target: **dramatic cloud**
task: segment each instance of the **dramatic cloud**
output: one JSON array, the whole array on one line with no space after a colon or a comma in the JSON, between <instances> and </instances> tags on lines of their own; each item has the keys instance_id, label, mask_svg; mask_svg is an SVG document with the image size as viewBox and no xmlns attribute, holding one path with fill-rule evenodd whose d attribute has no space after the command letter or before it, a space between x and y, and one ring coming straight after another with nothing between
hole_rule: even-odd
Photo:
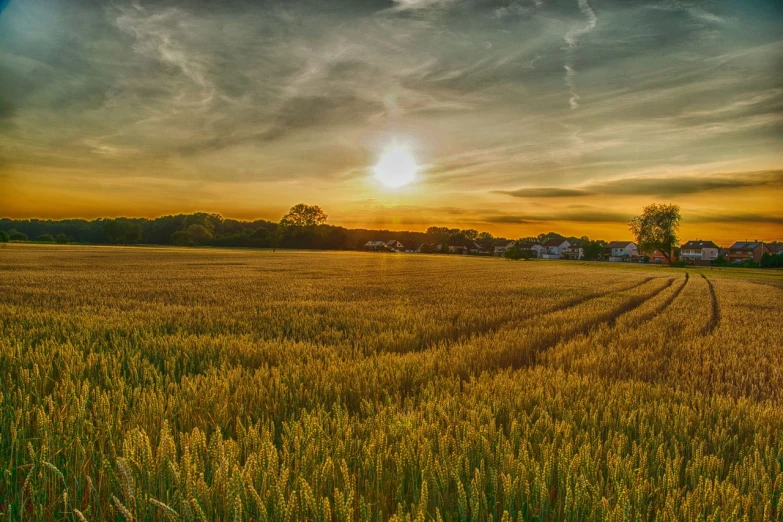
<instances>
[{"instance_id":1,"label":"dramatic cloud","mask_svg":"<svg viewBox=\"0 0 783 522\"><path fill-rule=\"evenodd\" d=\"M729 206L714 215L740 215L752 204L756 213L773 215L783 195L780 173L783 143L782 4L778 2L737 3L726 0L336 0L98 1L0 0L0 215L33 216L170 213L197 207L236 216L278 218L280 210L305 198L329 208L329 215L356 224L377 222L378 216L395 225L430 221L486 223L511 233L549 221L618 224L649 198L682 199L694 215L717 205ZM397 139L410 144L422 168L417 185L391 192L373 183L370 169L386 145ZM626 195L606 213L605 197ZM746 199L728 199L731 189L741 189ZM535 201L536 208L520 208L522 197ZM581 215L568 201L590 206ZM356 204L371 199L380 201L376 206Z\"/></svg>"}]
</instances>

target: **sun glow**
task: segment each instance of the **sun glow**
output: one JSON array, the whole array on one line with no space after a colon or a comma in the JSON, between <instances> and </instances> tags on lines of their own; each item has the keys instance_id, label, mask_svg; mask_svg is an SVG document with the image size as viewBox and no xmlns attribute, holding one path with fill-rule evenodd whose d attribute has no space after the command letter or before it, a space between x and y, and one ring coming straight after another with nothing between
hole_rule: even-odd
<instances>
[{"instance_id":1,"label":"sun glow","mask_svg":"<svg viewBox=\"0 0 783 522\"><path fill-rule=\"evenodd\" d=\"M413 156L408 149L395 143L385 150L379 161L373 169L375 178L385 186L391 188L398 188L414 182L419 168Z\"/></svg>"}]
</instances>

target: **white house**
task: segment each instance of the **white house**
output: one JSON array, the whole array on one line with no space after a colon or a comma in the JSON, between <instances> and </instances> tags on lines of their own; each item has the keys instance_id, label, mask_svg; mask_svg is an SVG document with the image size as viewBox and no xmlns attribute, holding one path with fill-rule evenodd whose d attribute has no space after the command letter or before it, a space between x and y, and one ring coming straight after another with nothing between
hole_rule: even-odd
<instances>
[{"instance_id":1,"label":"white house","mask_svg":"<svg viewBox=\"0 0 783 522\"><path fill-rule=\"evenodd\" d=\"M479 254L483 254L485 255L490 254L494 251L494 247L491 243L487 244L477 242L473 242L469 249L471 253Z\"/></svg>"},{"instance_id":2,"label":"white house","mask_svg":"<svg viewBox=\"0 0 783 522\"><path fill-rule=\"evenodd\" d=\"M565 259L576 260L580 260L584 258L584 249L576 244L572 244L568 247L563 249L561 247L561 258Z\"/></svg>"},{"instance_id":3,"label":"white house","mask_svg":"<svg viewBox=\"0 0 783 522\"><path fill-rule=\"evenodd\" d=\"M404 245L400 242L396 240L390 240L385 243L386 248L394 252L403 252L406 250L405 249Z\"/></svg>"},{"instance_id":4,"label":"white house","mask_svg":"<svg viewBox=\"0 0 783 522\"><path fill-rule=\"evenodd\" d=\"M365 248L373 250L377 250L380 249L385 248L386 242L384 241L368 241L364 246Z\"/></svg>"},{"instance_id":5,"label":"white house","mask_svg":"<svg viewBox=\"0 0 783 522\"><path fill-rule=\"evenodd\" d=\"M638 252L636 244L632 242L622 241L613 241L606 245L607 252L609 255L609 261L621 261L626 260L631 257L637 256Z\"/></svg>"},{"instance_id":6,"label":"white house","mask_svg":"<svg viewBox=\"0 0 783 522\"><path fill-rule=\"evenodd\" d=\"M717 259L719 255L719 248L713 241L691 240L681 246L680 256L685 261L712 261Z\"/></svg>"},{"instance_id":7,"label":"white house","mask_svg":"<svg viewBox=\"0 0 783 522\"><path fill-rule=\"evenodd\" d=\"M531 242L526 242L522 244L522 248L534 252L537 258L542 258L544 252L545 252L546 248L541 245L542 244Z\"/></svg>"},{"instance_id":8,"label":"white house","mask_svg":"<svg viewBox=\"0 0 783 522\"><path fill-rule=\"evenodd\" d=\"M560 259L564 250L568 250L571 245L569 241L562 239L551 239L543 243L541 253L540 251L539 257L546 259Z\"/></svg>"},{"instance_id":9,"label":"white house","mask_svg":"<svg viewBox=\"0 0 783 522\"><path fill-rule=\"evenodd\" d=\"M499 245L496 245L494 251L496 256L501 256L509 249L516 245L516 241L511 241L507 243L503 243Z\"/></svg>"}]
</instances>

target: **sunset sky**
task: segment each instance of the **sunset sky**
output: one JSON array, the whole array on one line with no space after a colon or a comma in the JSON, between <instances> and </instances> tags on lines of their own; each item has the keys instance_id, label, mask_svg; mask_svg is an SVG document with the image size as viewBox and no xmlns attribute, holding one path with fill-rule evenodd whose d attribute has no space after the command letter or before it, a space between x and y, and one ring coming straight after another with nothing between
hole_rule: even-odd
<instances>
[{"instance_id":1,"label":"sunset sky","mask_svg":"<svg viewBox=\"0 0 783 522\"><path fill-rule=\"evenodd\" d=\"M475 229L516 237L550 231L610 239L631 238L625 223L647 203L679 203L685 216L681 236L727 242L736 239L783 239L783 1L436 0L174 1L0 0L0 217L43 218L158 215L202 210L237 218L278 219L293 203L321 204L333 225L418 230L434 224ZM414 182L398 188L386 188L373 175L373 167L393 145L404 147L419 166Z\"/></svg>"}]
</instances>

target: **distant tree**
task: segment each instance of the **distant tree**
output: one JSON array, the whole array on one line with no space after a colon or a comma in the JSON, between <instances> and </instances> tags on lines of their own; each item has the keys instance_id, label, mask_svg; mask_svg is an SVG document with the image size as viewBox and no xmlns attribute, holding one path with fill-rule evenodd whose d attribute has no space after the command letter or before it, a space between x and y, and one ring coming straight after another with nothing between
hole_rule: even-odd
<instances>
[{"instance_id":1,"label":"distant tree","mask_svg":"<svg viewBox=\"0 0 783 522\"><path fill-rule=\"evenodd\" d=\"M9 241L10 239L8 233L3 230L0 230L0 243L5 243Z\"/></svg>"},{"instance_id":2,"label":"distant tree","mask_svg":"<svg viewBox=\"0 0 783 522\"><path fill-rule=\"evenodd\" d=\"M111 243L126 244L138 242L141 238L141 226L131 221L123 219L112 219L103 221L103 231L105 236Z\"/></svg>"},{"instance_id":3,"label":"distant tree","mask_svg":"<svg viewBox=\"0 0 783 522\"><path fill-rule=\"evenodd\" d=\"M27 241L29 237L25 234L14 229L12 229L8 231L9 240L14 241Z\"/></svg>"},{"instance_id":4,"label":"distant tree","mask_svg":"<svg viewBox=\"0 0 783 522\"><path fill-rule=\"evenodd\" d=\"M172 244L171 238L173 233L177 231L184 231L185 227L184 222L187 216L181 215L175 216L164 216L157 218L146 224L143 228L143 242L149 244Z\"/></svg>"},{"instance_id":5,"label":"distant tree","mask_svg":"<svg viewBox=\"0 0 783 522\"><path fill-rule=\"evenodd\" d=\"M43 234L36 237L36 241L39 242L54 242L55 238L50 234Z\"/></svg>"},{"instance_id":6,"label":"distant tree","mask_svg":"<svg viewBox=\"0 0 783 522\"><path fill-rule=\"evenodd\" d=\"M759 266L762 268L779 268L783 267L783 253L773 254L766 252L761 258Z\"/></svg>"},{"instance_id":7,"label":"distant tree","mask_svg":"<svg viewBox=\"0 0 783 522\"><path fill-rule=\"evenodd\" d=\"M322 225L318 231L317 241L315 244L317 248L332 250L338 250L347 248L350 244L348 235L345 229L341 227L334 227L326 225Z\"/></svg>"},{"instance_id":8,"label":"distant tree","mask_svg":"<svg viewBox=\"0 0 783 522\"><path fill-rule=\"evenodd\" d=\"M317 248L320 241L318 235L320 226L325 223L327 216L320 206L315 205L297 204L284 215L279 222L277 232L272 242L274 248L281 245L296 248Z\"/></svg>"},{"instance_id":9,"label":"distant tree","mask_svg":"<svg viewBox=\"0 0 783 522\"><path fill-rule=\"evenodd\" d=\"M527 260L535 256L534 252L531 250L523 247L523 242L521 239L516 241L515 245L508 249L503 253L504 258L512 260L517 260L522 259Z\"/></svg>"},{"instance_id":10,"label":"distant tree","mask_svg":"<svg viewBox=\"0 0 783 522\"><path fill-rule=\"evenodd\" d=\"M172 233L170 239L172 244L178 246L188 246L192 244L190 237L186 231L177 231Z\"/></svg>"},{"instance_id":11,"label":"distant tree","mask_svg":"<svg viewBox=\"0 0 783 522\"><path fill-rule=\"evenodd\" d=\"M682 220L679 206L671 204L653 204L644 208L642 214L633 218L629 223L629 228L636 238L638 249L645 252L651 252L658 249L671 265L673 261L672 252L679 241L677 231Z\"/></svg>"},{"instance_id":12,"label":"distant tree","mask_svg":"<svg viewBox=\"0 0 783 522\"><path fill-rule=\"evenodd\" d=\"M602 240L589 240L585 243L582 243L582 247L584 250L584 258L587 260L594 260L599 259L603 256L605 249L606 243Z\"/></svg>"},{"instance_id":13,"label":"distant tree","mask_svg":"<svg viewBox=\"0 0 783 522\"><path fill-rule=\"evenodd\" d=\"M442 227L432 226L427 229L426 234L429 240L433 242L440 242L446 240L450 235L450 230L446 227Z\"/></svg>"},{"instance_id":14,"label":"distant tree","mask_svg":"<svg viewBox=\"0 0 783 522\"><path fill-rule=\"evenodd\" d=\"M186 231L188 237L193 243L200 244L207 244L213 237L212 232L206 226L199 224L191 224Z\"/></svg>"},{"instance_id":15,"label":"distant tree","mask_svg":"<svg viewBox=\"0 0 783 522\"><path fill-rule=\"evenodd\" d=\"M266 241L268 241L270 237L270 235L269 231L265 228L262 227L257 229L249 236L253 239L258 239Z\"/></svg>"},{"instance_id":16,"label":"distant tree","mask_svg":"<svg viewBox=\"0 0 783 522\"><path fill-rule=\"evenodd\" d=\"M549 240L554 239L565 239L565 237L560 234L553 232L546 233L542 233L540 234L534 239L538 242L543 243Z\"/></svg>"},{"instance_id":17,"label":"distant tree","mask_svg":"<svg viewBox=\"0 0 783 522\"><path fill-rule=\"evenodd\" d=\"M468 240L473 241L477 240L479 233L477 230L473 229L465 229L467 230L462 230L461 229L460 234Z\"/></svg>"},{"instance_id":18,"label":"distant tree","mask_svg":"<svg viewBox=\"0 0 783 522\"><path fill-rule=\"evenodd\" d=\"M69 242L68 236L63 233L61 233L57 235L55 239L58 244L65 244Z\"/></svg>"},{"instance_id":19,"label":"distant tree","mask_svg":"<svg viewBox=\"0 0 783 522\"><path fill-rule=\"evenodd\" d=\"M289 212L282 217L280 221L280 226L291 229L313 229L317 226L326 223L327 216L319 205L309 205L300 203L292 207Z\"/></svg>"},{"instance_id":20,"label":"distant tree","mask_svg":"<svg viewBox=\"0 0 783 522\"><path fill-rule=\"evenodd\" d=\"M220 224L213 232L216 236L219 235L234 234L242 232L245 228L250 229L251 234L255 229L255 227L249 227L247 223L231 219L224 219Z\"/></svg>"},{"instance_id":21,"label":"distant tree","mask_svg":"<svg viewBox=\"0 0 783 522\"><path fill-rule=\"evenodd\" d=\"M478 241L483 243L486 242L486 243L491 242L495 239L494 238L492 234L488 232L480 232L477 237Z\"/></svg>"},{"instance_id":22,"label":"distant tree","mask_svg":"<svg viewBox=\"0 0 783 522\"><path fill-rule=\"evenodd\" d=\"M223 218L218 214L212 214L201 212L200 212L185 216L183 221L183 225L186 231L191 225L200 225L206 228L213 235L216 229L216 228L222 224Z\"/></svg>"}]
</instances>

